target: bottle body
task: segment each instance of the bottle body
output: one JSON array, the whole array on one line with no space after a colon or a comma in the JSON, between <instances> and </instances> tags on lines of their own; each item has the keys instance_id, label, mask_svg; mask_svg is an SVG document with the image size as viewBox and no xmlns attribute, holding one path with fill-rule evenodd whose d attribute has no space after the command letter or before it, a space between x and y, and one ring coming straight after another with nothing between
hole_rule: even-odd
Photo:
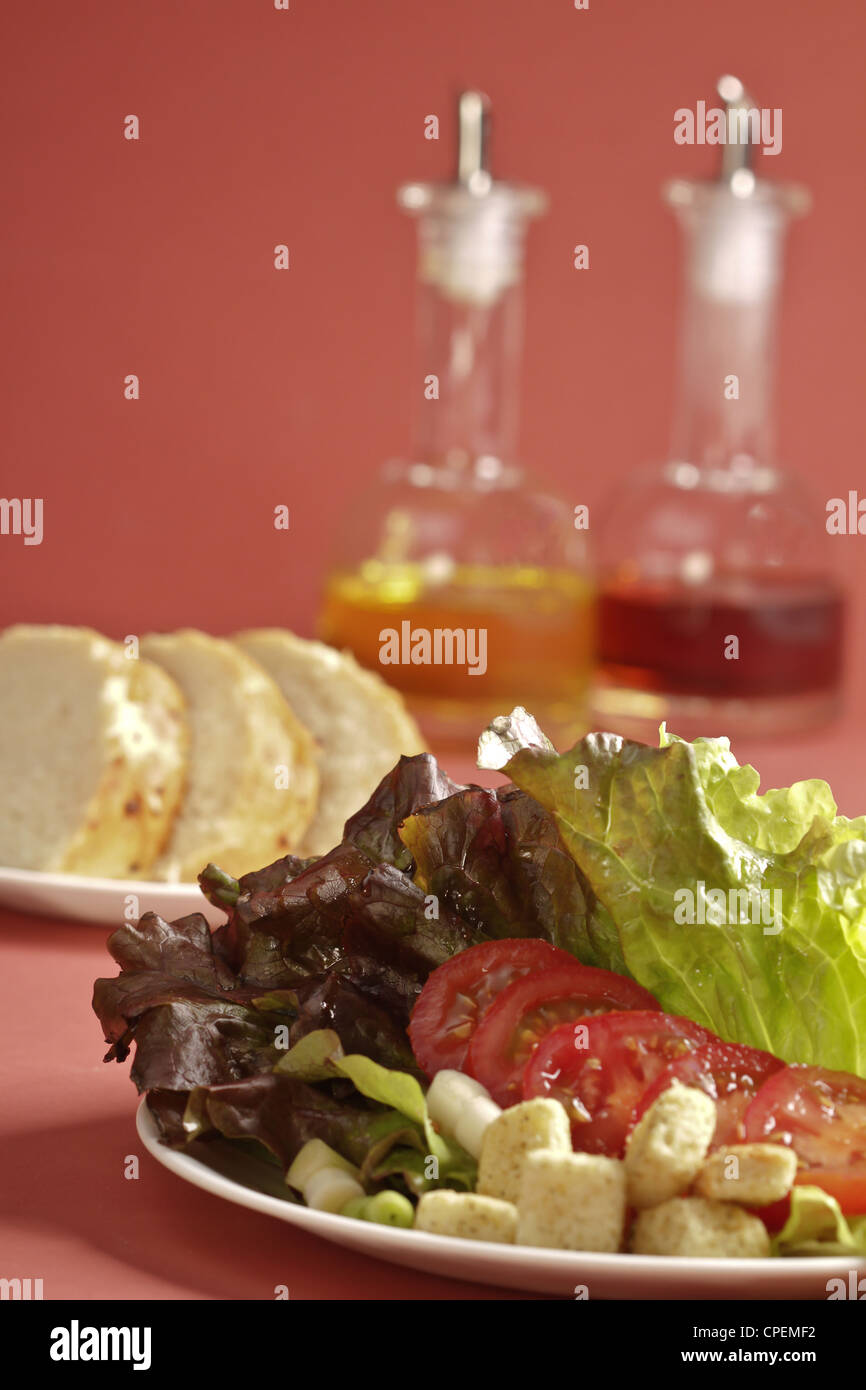
<instances>
[{"instance_id":1,"label":"bottle body","mask_svg":"<svg viewBox=\"0 0 866 1390\"><path fill-rule=\"evenodd\" d=\"M691 464L679 463L652 469L631 486L628 504L610 514L599 538L598 664L593 693L594 721L634 737L650 739L662 720L681 734L779 735L827 723L839 712L844 671L845 596L831 564L819 506L810 507L792 478L766 469L739 479L729 470L708 473Z\"/></svg>"},{"instance_id":2,"label":"bottle body","mask_svg":"<svg viewBox=\"0 0 866 1390\"><path fill-rule=\"evenodd\" d=\"M522 703L566 740L581 732L593 653L594 593L585 569L583 545L564 502L528 486L521 477L494 480L447 476L425 464L396 465L356 517L354 550L349 544L327 580L320 620L321 637L334 645L350 648L362 665L376 670L406 696L427 737L438 746L470 747L490 719ZM358 554L359 543L373 532L377 540Z\"/></svg>"}]
</instances>

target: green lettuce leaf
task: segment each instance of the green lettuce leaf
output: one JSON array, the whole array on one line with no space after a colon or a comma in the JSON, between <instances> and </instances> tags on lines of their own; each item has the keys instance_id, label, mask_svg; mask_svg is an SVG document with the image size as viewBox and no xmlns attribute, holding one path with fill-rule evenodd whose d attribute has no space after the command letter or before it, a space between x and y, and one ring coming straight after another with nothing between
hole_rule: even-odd
<instances>
[{"instance_id":1,"label":"green lettuce leaf","mask_svg":"<svg viewBox=\"0 0 866 1390\"><path fill-rule=\"evenodd\" d=\"M759 794L760 776L754 767L737 763L727 738L696 738L692 745L697 770L709 808L726 831L762 851L785 853L795 849L817 816L832 822L848 837L866 839L866 817L851 822L836 816L836 804L829 785L818 778L795 783L789 788L771 789ZM664 723L659 730L661 748L685 741L667 732Z\"/></svg>"},{"instance_id":2,"label":"green lettuce leaf","mask_svg":"<svg viewBox=\"0 0 866 1390\"><path fill-rule=\"evenodd\" d=\"M841 1211L838 1201L819 1187L796 1186L792 1189L790 1213L785 1225L773 1240L773 1253L780 1255L820 1255L827 1256L866 1255L866 1215L846 1218Z\"/></svg>"},{"instance_id":3,"label":"green lettuce leaf","mask_svg":"<svg viewBox=\"0 0 866 1390\"><path fill-rule=\"evenodd\" d=\"M416 1192L436 1184L425 1176L426 1156L436 1157L439 1178L471 1185L475 1176L475 1162L459 1145L439 1134L429 1118L424 1090L415 1076L406 1072L388 1069L364 1055L344 1055L339 1036L333 1030L319 1029L306 1035L290 1049L274 1068L275 1075L288 1076L299 1082L310 1083L341 1077L348 1078L361 1095L383 1107L396 1120L388 1131L389 1139L404 1145L399 1154L386 1163L391 1145L385 1145L367 1155L366 1166L372 1175L378 1177L397 1172L402 1173ZM396 1116L411 1124L400 1132ZM410 1159L406 1152L407 1142L414 1151Z\"/></svg>"},{"instance_id":4,"label":"green lettuce leaf","mask_svg":"<svg viewBox=\"0 0 866 1390\"><path fill-rule=\"evenodd\" d=\"M273 1068L275 1073L292 1076L301 1081L308 1083L334 1079L334 1060L344 1055L338 1034L332 1030L320 1029L308 1033L292 1046Z\"/></svg>"},{"instance_id":5,"label":"green lettuce leaf","mask_svg":"<svg viewBox=\"0 0 866 1390\"><path fill-rule=\"evenodd\" d=\"M334 1058L335 1070L349 1078L362 1095L381 1104L391 1107L414 1122L423 1132L428 1154L437 1159L440 1177L459 1175L468 1181L475 1168L474 1161L460 1146L438 1133L434 1127L428 1113L424 1091L416 1078L406 1073L390 1071L363 1055Z\"/></svg>"},{"instance_id":6,"label":"green lettuce leaf","mask_svg":"<svg viewBox=\"0 0 866 1390\"><path fill-rule=\"evenodd\" d=\"M866 821L839 818L829 788L817 780L759 796L757 773L737 766L726 740L698 740L694 745L662 733L662 747L652 748L608 734L590 734L564 755L553 752L541 734L523 726L524 745L505 763L506 774L553 815L563 841L615 925L626 969L672 1013L689 1017L725 1038L768 1050L786 1060L866 1074ZM490 728L487 738L487 758L496 757ZM514 727L506 722L509 753L514 745ZM724 907L713 921L718 902L707 895L719 893ZM617 969L614 953L605 964Z\"/></svg>"}]
</instances>

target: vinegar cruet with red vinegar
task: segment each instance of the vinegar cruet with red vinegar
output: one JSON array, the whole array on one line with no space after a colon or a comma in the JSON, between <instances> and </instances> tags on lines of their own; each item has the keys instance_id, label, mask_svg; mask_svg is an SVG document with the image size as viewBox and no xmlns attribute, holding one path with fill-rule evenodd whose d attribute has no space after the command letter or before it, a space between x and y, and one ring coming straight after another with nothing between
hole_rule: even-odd
<instances>
[{"instance_id":1,"label":"vinegar cruet with red vinegar","mask_svg":"<svg viewBox=\"0 0 866 1390\"><path fill-rule=\"evenodd\" d=\"M685 238L685 273L673 446L667 463L635 472L620 488L596 536L599 571L599 669L593 695L595 722L618 732L649 738L662 719L681 735L788 733L830 720L838 708L842 668L844 599L830 563L824 513L775 462L772 405L776 314L782 275L782 245L789 220L809 208L806 191L755 176L749 140L725 142L720 175L714 181L674 180L664 191ZM731 130L750 133L751 100L736 77L724 77L718 87Z\"/></svg>"}]
</instances>

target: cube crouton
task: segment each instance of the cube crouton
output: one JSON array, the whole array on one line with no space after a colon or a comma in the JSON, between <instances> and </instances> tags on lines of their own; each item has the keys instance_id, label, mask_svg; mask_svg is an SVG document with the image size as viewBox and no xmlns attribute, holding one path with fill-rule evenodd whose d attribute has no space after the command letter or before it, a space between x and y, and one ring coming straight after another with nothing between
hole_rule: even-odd
<instances>
[{"instance_id":1,"label":"cube crouton","mask_svg":"<svg viewBox=\"0 0 866 1390\"><path fill-rule=\"evenodd\" d=\"M757 1207L765 1206L782 1199L791 1190L797 1170L797 1156L792 1149L777 1144L761 1143L749 1143L718 1150L705 1161L695 1181L695 1191L703 1197Z\"/></svg>"},{"instance_id":2,"label":"cube crouton","mask_svg":"<svg viewBox=\"0 0 866 1390\"><path fill-rule=\"evenodd\" d=\"M483 1136L479 1163L477 1191L512 1202L518 1201L526 1157L530 1152L541 1149L571 1153L571 1135L567 1113L559 1101L546 1098L537 1098L523 1102L503 1111L486 1129Z\"/></svg>"},{"instance_id":3,"label":"cube crouton","mask_svg":"<svg viewBox=\"0 0 866 1390\"><path fill-rule=\"evenodd\" d=\"M695 1179L707 1154L715 1129L717 1117L715 1102L702 1090L675 1083L656 1099L641 1118L629 1138L625 1155L628 1200L630 1205L639 1209L655 1206L685 1191Z\"/></svg>"},{"instance_id":4,"label":"cube crouton","mask_svg":"<svg viewBox=\"0 0 866 1390\"><path fill-rule=\"evenodd\" d=\"M492 1197L444 1189L440 1189L422 1194L417 1207L414 1225L415 1229L441 1235L502 1243L514 1243L517 1223L517 1211L514 1205Z\"/></svg>"},{"instance_id":5,"label":"cube crouton","mask_svg":"<svg viewBox=\"0 0 866 1390\"><path fill-rule=\"evenodd\" d=\"M739 1206L698 1197L674 1198L638 1214L632 1231L631 1250L637 1254L687 1257L692 1258L713 1257L759 1258L770 1254L770 1239L764 1224L758 1217Z\"/></svg>"},{"instance_id":6,"label":"cube crouton","mask_svg":"<svg viewBox=\"0 0 866 1390\"><path fill-rule=\"evenodd\" d=\"M626 1187L624 1166L619 1160L590 1154L537 1150L526 1155L518 1207L517 1244L570 1250L616 1252L622 1243L626 1206Z\"/></svg>"}]
</instances>

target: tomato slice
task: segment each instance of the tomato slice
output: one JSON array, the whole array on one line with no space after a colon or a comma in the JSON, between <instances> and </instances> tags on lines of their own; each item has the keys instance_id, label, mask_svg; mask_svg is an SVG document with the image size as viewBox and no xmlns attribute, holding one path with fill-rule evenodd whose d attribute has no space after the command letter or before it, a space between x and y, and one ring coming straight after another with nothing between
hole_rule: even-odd
<instances>
[{"instance_id":1,"label":"tomato slice","mask_svg":"<svg viewBox=\"0 0 866 1390\"><path fill-rule=\"evenodd\" d=\"M757 1091L768 1076L784 1067L784 1062L769 1053L742 1045L725 1043L717 1040L686 1054L667 1067L648 1088L638 1103L633 1119L635 1124L656 1098L675 1081L703 1089L716 1102L717 1121L712 1148L744 1142L745 1136L744 1114Z\"/></svg>"},{"instance_id":2,"label":"tomato slice","mask_svg":"<svg viewBox=\"0 0 866 1390\"><path fill-rule=\"evenodd\" d=\"M781 1069L769 1077L760 1088L749 1106L745 1118L746 1138L751 1141L776 1142L792 1147L797 1154L801 1166L796 1183L819 1185L838 1199L843 1210L850 1214L866 1212L866 1080L849 1073L796 1064Z\"/></svg>"},{"instance_id":3,"label":"tomato slice","mask_svg":"<svg viewBox=\"0 0 866 1390\"><path fill-rule=\"evenodd\" d=\"M646 1090L669 1065L697 1048L715 1040L712 1034L690 1020L653 1011L612 1012L557 1027L540 1042L525 1068L522 1097L548 1096L560 1099L571 1116L573 1145L576 1150L621 1157L635 1107Z\"/></svg>"},{"instance_id":4,"label":"tomato slice","mask_svg":"<svg viewBox=\"0 0 866 1390\"><path fill-rule=\"evenodd\" d=\"M838 1170L817 1168L800 1170L795 1179L796 1185L811 1185L820 1187L837 1200L843 1212L849 1215L866 1214L866 1164Z\"/></svg>"},{"instance_id":5,"label":"tomato slice","mask_svg":"<svg viewBox=\"0 0 866 1390\"><path fill-rule=\"evenodd\" d=\"M542 940L531 938L517 938L482 943L459 953L431 973L413 1009L408 1030L414 1054L423 1071L431 1078L441 1069L462 1067L472 1035L480 1019L497 996L513 981L531 973L574 964L574 957Z\"/></svg>"},{"instance_id":6,"label":"tomato slice","mask_svg":"<svg viewBox=\"0 0 866 1390\"><path fill-rule=\"evenodd\" d=\"M488 1008L472 1037L463 1068L485 1086L500 1106L506 1107L520 1101L523 1074L530 1057L541 1039L555 1028L568 1021L617 1010L656 1010L660 1007L653 996L631 979L606 970L585 966L573 960L567 964L513 981Z\"/></svg>"},{"instance_id":7,"label":"tomato slice","mask_svg":"<svg viewBox=\"0 0 866 1390\"><path fill-rule=\"evenodd\" d=\"M795 1185L820 1187L837 1200L843 1213L849 1216L866 1215L866 1164L859 1167L838 1170L820 1169L802 1169L795 1177ZM770 1231L774 1233L782 1229L790 1213L790 1195L786 1195L782 1200L756 1211Z\"/></svg>"},{"instance_id":8,"label":"tomato slice","mask_svg":"<svg viewBox=\"0 0 866 1390\"><path fill-rule=\"evenodd\" d=\"M790 1215L790 1193L774 1203L757 1209L753 1209L753 1213L761 1219L771 1234L775 1234L782 1230Z\"/></svg>"}]
</instances>

